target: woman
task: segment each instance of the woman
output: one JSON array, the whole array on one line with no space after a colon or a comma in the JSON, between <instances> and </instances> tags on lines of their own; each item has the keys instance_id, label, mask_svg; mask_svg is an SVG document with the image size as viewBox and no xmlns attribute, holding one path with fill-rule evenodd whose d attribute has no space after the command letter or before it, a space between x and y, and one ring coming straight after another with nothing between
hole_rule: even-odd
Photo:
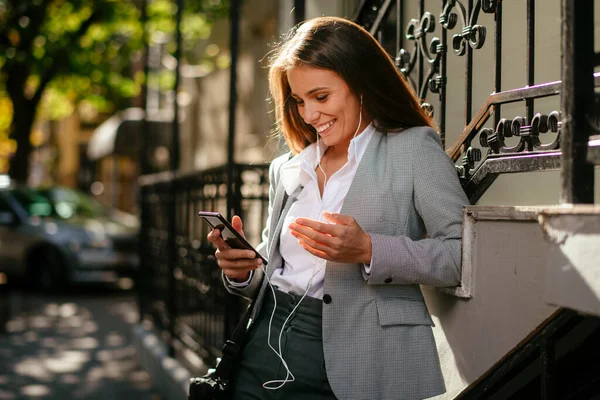
<instances>
[{"instance_id":1,"label":"woman","mask_svg":"<svg viewBox=\"0 0 600 400\"><path fill-rule=\"evenodd\" d=\"M271 162L269 216L259 251L269 259L267 267L249 251L228 248L215 229L207 238L217 246L216 258L224 274L226 287L233 293L256 300L252 321L234 381L234 399L413 399L430 397L445 391L429 315L419 285L454 286L460 283L462 206L468 204L451 161L443 151L433 123L385 51L370 34L356 24L340 18L324 17L308 21L292 32L273 57L269 77L278 126L292 152ZM242 221L236 216L231 223L242 233Z\"/></svg>"}]
</instances>

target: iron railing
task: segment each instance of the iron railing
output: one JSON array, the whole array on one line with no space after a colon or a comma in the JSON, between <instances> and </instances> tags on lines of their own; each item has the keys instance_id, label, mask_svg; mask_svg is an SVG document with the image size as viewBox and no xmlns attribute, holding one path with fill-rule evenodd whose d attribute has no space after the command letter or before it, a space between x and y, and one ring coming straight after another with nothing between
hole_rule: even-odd
<instances>
[{"instance_id":1,"label":"iron railing","mask_svg":"<svg viewBox=\"0 0 600 400\"><path fill-rule=\"evenodd\" d=\"M600 353L600 317L581 315L574 311L566 309L560 309L534 332L475 382L460 393L455 400L516 399L593 399L600 391L600 368L595 361Z\"/></svg>"},{"instance_id":2,"label":"iron railing","mask_svg":"<svg viewBox=\"0 0 600 400\"><path fill-rule=\"evenodd\" d=\"M240 215L244 222L245 235L251 243L260 243L260 234L267 217L268 193L268 165L246 165L234 164L191 174L176 174L168 173L144 176L140 179L142 223L140 237L142 243L140 256L143 270L139 280L140 308L142 315L151 319L159 331L166 334L167 340L172 346L175 339L194 351L210 364L220 353L220 348L235 326L241 305L236 297L228 295L222 283L220 271L214 259L214 247L205 239L210 229L196 214L201 210L219 211L226 216L228 202L233 204L232 214ZM176 260L171 260L169 247L175 245ZM169 218L171 210L175 210L175 220L170 223ZM233 177L233 185L228 185L230 171Z\"/></svg>"},{"instance_id":3,"label":"iron railing","mask_svg":"<svg viewBox=\"0 0 600 400\"><path fill-rule=\"evenodd\" d=\"M457 170L471 202L475 204L499 174L557 169L563 165L563 202L593 202L593 154L589 163L586 158L588 138L598 128L588 121L596 119L594 86L600 85L599 75L592 76L594 66L599 63L593 47L593 1L577 2L563 0L562 33L562 81L536 84L535 74L536 54L535 43L536 21L536 7L546 6L534 0L523 0L526 7L526 58L515 62L523 62L526 70L526 87L507 89L503 87L503 41L504 18L510 19L511 25L516 22L514 16L503 16L503 2L499 0L442 0L438 10L425 10L425 0L418 0L418 14L409 19L405 16L406 2L399 0L363 0L355 19L373 34L390 53L398 67L412 84L422 100L422 106L433 113L437 120L442 140L446 145L446 130L448 119L448 80L464 79L465 107L463 131L456 142L447 149L448 154L457 164ZM482 104L474 104L474 54L485 46L494 45L493 90ZM561 110L538 112L536 100L546 97L562 95ZM464 58L465 68L464 77L450 76L447 67L450 56ZM525 102L525 115L506 115L501 108L504 104ZM479 22L483 13L493 15L493 26L485 26ZM563 121L578 121L567 127ZM575 13L576 6L586 10ZM575 196L564 193L583 192ZM568 150L561 155L561 146ZM591 155L598 150L589 149ZM437 107L432 105L435 99Z\"/></svg>"}]
</instances>

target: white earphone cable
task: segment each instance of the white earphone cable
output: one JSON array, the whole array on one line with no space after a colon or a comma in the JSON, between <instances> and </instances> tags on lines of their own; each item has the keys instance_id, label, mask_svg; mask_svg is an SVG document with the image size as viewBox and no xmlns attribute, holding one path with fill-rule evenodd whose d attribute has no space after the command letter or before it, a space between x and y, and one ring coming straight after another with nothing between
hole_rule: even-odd
<instances>
[{"instance_id":1,"label":"white earphone cable","mask_svg":"<svg viewBox=\"0 0 600 400\"><path fill-rule=\"evenodd\" d=\"M319 157L319 161L318 166L324 177L323 190L323 192L326 185L328 179L327 175L322 167L321 162L324 155L321 155L319 141L319 135L317 131L317 156ZM353 136L353 140L355 138L358 133L362 123L362 112L363 98L361 94L360 99L359 120L357 128Z\"/></svg>"},{"instance_id":2,"label":"white earphone cable","mask_svg":"<svg viewBox=\"0 0 600 400\"><path fill-rule=\"evenodd\" d=\"M295 377L289 367L282 354L282 340L285 327L308 293L311 288L314 277L323 269L321 268L317 270L318 261L316 256L314 256L315 260L312 273L307 285L306 289L298 302L283 322L278 338L278 346L279 350L275 349L271 344L271 331L273 319L277 308L277 300L274 286L272 285L267 271L263 264L261 267L272 293L274 301L274 306L269 320L268 329L268 335L267 340L269 348L274 352L281 361L286 371L286 377L283 379L275 379L263 383L263 388L270 390L276 390L281 388L287 383L295 381ZM324 189L328 178L321 165L322 154L320 154L319 137L317 132L317 152L319 159L318 166L324 176L324 182L323 187ZM353 140L358 133L362 122L362 105L363 99L361 94L360 98L359 121L358 125L353 137ZM322 208L319 213L321 216Z\"/></svg>"}]
</instances>

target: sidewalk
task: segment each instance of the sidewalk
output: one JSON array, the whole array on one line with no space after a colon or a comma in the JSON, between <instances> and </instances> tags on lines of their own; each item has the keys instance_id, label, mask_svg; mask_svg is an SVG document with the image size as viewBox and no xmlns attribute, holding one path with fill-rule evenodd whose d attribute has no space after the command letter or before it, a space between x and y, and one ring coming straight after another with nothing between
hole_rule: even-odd
<instances>
[{"instance_id":1,"label":"sidewalk","mask_svg":"<svg viewBox=\"0 0 600 400\"><path fill-rule=\"evenodd\" d=\"M45 295L34 293L14 292L10 294L10 318L6 326L6 333L0 333L0 400L42 399L163 400L153 387L150 375L140 366L139 358L132 343L132 328L138 320L135 297L132 292L95 289L91 291L84 289L72 293L61 295Z\"/></svg>"}]
</instances>

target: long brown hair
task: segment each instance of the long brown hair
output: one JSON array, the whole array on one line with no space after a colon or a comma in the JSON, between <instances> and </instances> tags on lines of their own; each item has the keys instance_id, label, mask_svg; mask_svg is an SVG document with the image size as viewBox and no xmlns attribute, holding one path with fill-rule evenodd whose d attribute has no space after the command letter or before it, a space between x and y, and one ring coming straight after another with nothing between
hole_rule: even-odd
<instances>
[{"instance_id":1,"label":"long brown hair","mask_svg":"<svg viewBox=\"0 0 600 400\"><path fill-rule=\"evenodd\" d=\"M287 37L271 57L269 76L270 91L275 107L277 128L284 136L290 149L296 154L316 140L316 132L312 126L305 123L298 111L297 104L291 93L286 71L297 66L306 66L330 70L338 74L348 85L354 94L363 96L363 110L373 121L374 126L381 132L392 132L415 126L436 126L432 120L420 106L418 98L394 64L391 58L378 42L362 27L346 19L334 17L319 17L305 22L291 30Z\"/></svg>"}]
</instances>

